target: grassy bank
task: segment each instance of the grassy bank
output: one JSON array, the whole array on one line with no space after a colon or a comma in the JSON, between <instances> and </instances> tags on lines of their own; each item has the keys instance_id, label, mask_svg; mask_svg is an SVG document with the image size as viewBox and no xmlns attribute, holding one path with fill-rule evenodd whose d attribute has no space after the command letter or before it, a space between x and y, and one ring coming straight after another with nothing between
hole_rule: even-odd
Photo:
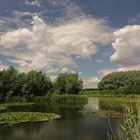
<instances>
[{"instance_id":1,"label":"grassy bank","mask_svg":"<svg viewBox=\"0 0 140 140\"><path fill-rule=\"evenodd\" d=\"M10 103L20 103L18 104L24 103L22 104L30 102L32 103L45 102L54 101L59 102L59 101L74 102L81 102L86 100L87 96L86 96L79 94L57 94L53 93L48 96L37 96L29 97L27 96L26 98L21 96L17 96L13 97L10 99L9 100L3 99L2 103L7 103L5 104Z\"/></svg>"},{"instance_id":2,"label":"grassy bank","mask_svg":"<svg viewBox=\"0 0 140 140\"><path fill-rule=\"evenodd\" d=\"M116 91L102 91L96 90L98 91L94 91L90 90L92 91L83 91L79 94L86 96L87 97L137 97L135 98L140 97L140 94L122 94Z\"/></svg>"},{"instance_id":3,"label":"grassy bank","mask_svg":"<svg viewBox=\"0 0 140 140\"><path fill-rule=\"evenodd\" d=\"M32 98L33 99L29 101L31 102L21 100L22 99L18 97L17 98L13 103L13 100L11 100L7 103L8 102L4 102L0 104L0 111L6 110L8 107L19 106L29 106L34 104L43 103L50 103L65 104L69 104L67 105L72 104L70 105L77 104L79 105L87 103L88 99L88 97L83 95L77 95L69 94L65 95L66 94L62 95L53 95L49 97L51 98L49 98L45 96L41 96ZM15 99L15 97L13 98ZM19 100L17 99L21 99Z\"/></svg>"},{"instance_id":4,"label":"grassy bank","mask_svg":"<svg viewBox=\"0 0 140 140\"><path fill-rule=\"evenodd\" d=\"M86 100L88 100L86 96L82 95L74 95L70 94L68 95L56 95L52 96L51 100L52 102L65 103L84 103L88 101Z\"/></svg>"},{"instance_id":5,"label":"grassy bank","mask_svg":"<svg viewBox=\"0 0 140 140\"><path fill-rule=\"evenodd\" d=\"M8 107L17 106L29 106L35 104L33 103L21 102L22 103L16 102L18 103L6 103L0 104L0 110L4 110L8 108Z\"/></svg>"}]
</instances>

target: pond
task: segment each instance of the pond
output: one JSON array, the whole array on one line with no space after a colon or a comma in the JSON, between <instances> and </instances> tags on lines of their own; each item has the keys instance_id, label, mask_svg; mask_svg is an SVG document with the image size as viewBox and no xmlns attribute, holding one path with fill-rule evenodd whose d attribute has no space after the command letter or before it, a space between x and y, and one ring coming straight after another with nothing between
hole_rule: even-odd
<instances>
[{"instance_id":1,"label":"pond","mask_svg":"<svg viewBox=\"0 0 140 140\"><path fill-rule=\"evenodd\" d=\"M8 125L0 125L0 140L108 140L107 132L111 133L111 127L118 137L120 134L123 139L123 134L121 129L120 131L120 126L123 122L122 118L118 115L115 116L115 114L121 113L125 105L132 106L136 109L136 103L139 101L129 98L130 99L118 98L96 98L90 97L87 103L85 104L58 104L52 103L34 104L29 106L17 107L18 106L9 107L6 111L10 112L15 111L46 112L57 113L61 115L61 119L52 120L47 122L26 123L22 123L10 126ZM113 115L108 115L108 117L107 118L106 112L108 109L108 112L113 112Z\"/></svg>"}]
</instances>

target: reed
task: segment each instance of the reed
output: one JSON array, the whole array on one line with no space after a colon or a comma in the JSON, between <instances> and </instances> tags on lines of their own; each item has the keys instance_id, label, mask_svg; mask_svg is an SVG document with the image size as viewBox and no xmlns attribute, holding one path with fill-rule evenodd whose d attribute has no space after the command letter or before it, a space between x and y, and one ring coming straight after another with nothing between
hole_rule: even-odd
<instances>
[{"instance_id":1,"label":"reed","mask_svg":"<svg viewBox=\"0 0 140 140\"><path fill-rule=\"evenodd\" d=\"M85 103L89 100L88 99L86 96L80 95L75 95L69 94L71 95L56 95L51 98L52 103L53 102L66 103Z\"/></svg>"}]
</instances>

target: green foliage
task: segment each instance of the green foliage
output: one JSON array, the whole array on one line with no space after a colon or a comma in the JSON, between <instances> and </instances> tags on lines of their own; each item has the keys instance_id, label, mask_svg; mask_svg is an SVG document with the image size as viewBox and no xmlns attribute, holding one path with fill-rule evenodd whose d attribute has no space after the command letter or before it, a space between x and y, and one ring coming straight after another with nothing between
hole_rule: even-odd
<instances>
[{"instance_id":1,"label":"green foliage","mask_svg":"<svg viewBox=\"0 0 140 140\"><path fill-rule=\"evenodd\" d=\"M139 94L140 92L140 71L128 71L124 72L115 72L107 75L101 80L102 81L98 83L98 88L101 90L113 90L114 93L119 94L117 93L122 94Z\"/></svg>"},{"instance_id":2,"label":"green foliage","mask_svg":"<svg viewBox=\"0 0 140 140\"><path fill-rule=\"evenodd\" d=\"M25 82L25 84L24 84L22 89L22 93L26 95L31 94L35 96L45 96L45 95L50 93L52 88L52 84L50 79L41 71L37 72L38 71L30 71L30 72L26 74L24 78Z\"/></svg>"},{"instance_id":3,"label":"green foliage","mask_svg":"<svg viewBox=\"0 0 140 140\"><path fill-rule=\"evenodd\" d=\"M0 124L14 124L26 122L33 122L44 121L48 121L48 120L60 118L60 116L56 114L52 113L47 113L31 112L8 112L6 113L0 113Z\"/></svg>"},{"instance_id":4,"label":"green foliage","mask_svg":"<svg viewBox=\"0 0 140 140\"><path fill-rule=\"evenodd\" d=\"M17 85L18 83L18 79L19 81L18 76L18 71L12 67L10 67L6 70L4 70L0 72L0 97L2 98L3 96L7 96L7 98L10 98L18 89Z\"/></svg>"},{"instance_id":5,"label":"green foliage","mask_svg":"<svg viewBox=\"0 0 140 140\"><path fill-rule=\"evenodd\" d=\"M10 67L6 70L0 71L0 100L5 99L6 101L10 101L12 98L17 97L22 97L22 100L25 101L29 100L34 96L45 96L51 93L52 89L52 83L50 79L41 71L31 71L25 74L26 73L19 73L15 68L11 67Z\"/></svg>"},{"instance_id":6,"label":"green foliage","mask_svg":"<svg viewBox=\"0 0 140 140\"><path fill-rule=\"evenodd\" d=\"M45 101L51 98L51 94L54 93L58 95L59 94L78 94L80 90L81 90L83 86L83 83L80 79L79 81L78 73L63 73L59 74L57 78L53 84L52 82L48 76L46 76L46 74L41 71L37 71L33 70L28 72L29 73L19 73L18 70L13 67L9 67L8 69L3 69L5 70L0 71L0 101L13 102L11 101L18 102L27 102L34 101L36 97L38 101L43 99L44 97L45 99Z\"/></svg>"},{"instance_id":7,"label":"green foliage","mask_svg":"<svg viewBox=\"0 0 140 140\"><path fill-rule=\"evenodd\" d=\"M83 85L83 84L82 80L79 80L79 78L78 73L63 73L59 74L56 80L54 85L55 87L55 93L62 94L78 94L81 89L82 89Z\"/></svg>"}]
</instances>

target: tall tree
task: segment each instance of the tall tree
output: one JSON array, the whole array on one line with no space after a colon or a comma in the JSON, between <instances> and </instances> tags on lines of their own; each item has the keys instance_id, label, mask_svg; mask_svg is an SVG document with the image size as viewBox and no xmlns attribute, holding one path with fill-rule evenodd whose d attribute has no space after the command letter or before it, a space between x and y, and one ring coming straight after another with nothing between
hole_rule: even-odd
<instances>
[{"instance_id":1,"label":"tall tree","mask_svg":"<svg viewBox=\"0 0 140 140\"><path fill-rule=\"evenodd\" d=\"M59 74L55 82L55 88L59 94L78 94L79 92L83 87L83 81L79 79L78 73L62 73L60 74Z\"/></svg>"},{"instance_id":2,"label":"tall tree","mask_svg":"<svg viewBox=\"0 0 140 140\"><path fill-rule=\"evenodd\" d=\"M23 85L22 92L25 94L31 94L35 96L44 96L50 93L52 89L52 84L50 78L46 76L46 74L41 71L37 72L38 71L33 71L33 70L29 72L25 75L25 84Z\"/></svg>"},{"instance_id":3,"label":"tall tree","mask_svg":"<svg viewBox=\"0 0 140 140\"><path fill-rule=\"evenodd\" d=\"M14 94L14 93L18 92L17 91L18 86L17 88L18 80L18 72L14 67L10 67L6 70L4 70L0 72L0 91L3 97L6 97L11 98Z\"/></svg>"},{"instance_id":4,"label":"tall tree","mask_svg":"<svg viewBox=\"0 0 140 140\"><path fill-rule=\"evenodd\" d=\"M101 90L117 90L123 93L130 94L136 93L140 93L140 71L128 71L124 72L116 72L109 74L104 77L103 78L98 84L98 88Z\"/></svg>"}]
</instances>

